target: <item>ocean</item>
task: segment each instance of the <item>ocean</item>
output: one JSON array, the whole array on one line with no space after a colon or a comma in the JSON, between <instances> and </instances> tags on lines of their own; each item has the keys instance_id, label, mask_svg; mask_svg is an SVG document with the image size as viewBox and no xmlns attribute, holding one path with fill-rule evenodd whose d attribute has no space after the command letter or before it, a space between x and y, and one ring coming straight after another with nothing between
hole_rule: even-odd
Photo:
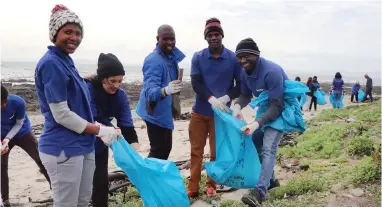
<instances>
[{"instance_id":1,"label":"ocean","mask_svg":"<svg viewBox=\"0 0 382 207\"><path fill-rule=\"evenodd\" d=\"M34 74L35 68L37 63L31 62L23 62L7 61L3 61L0 68L1 74L1 80L5 82L15 82L16 84L21 83L27 83L34 84ZM287 74L290 79L294 79L296 76L300 76L304 83L308 77L316 75L320 82L331 82L334 76L334 72L326 70L314 71L307 71L295 70L289 68L285 69ZM137 65L124 65L126 73L124 78L124 82L129 83L141 83L143 80L143 75L141 70L141 66ZM342 72L343 80L344 78L345 83L354 83L357 79L363 85L366 81L363 76L365 72L357 71L348 71L346 72ZM76 66L79 71L80 75L83 77L96 73L97 64L81 63L76 63ZM379 71L368 72L369 76L373 78L374 85L381 85L381 72ZM183 81L190 81L190 69L185 67Z\"/></svg>"}]
</instances>

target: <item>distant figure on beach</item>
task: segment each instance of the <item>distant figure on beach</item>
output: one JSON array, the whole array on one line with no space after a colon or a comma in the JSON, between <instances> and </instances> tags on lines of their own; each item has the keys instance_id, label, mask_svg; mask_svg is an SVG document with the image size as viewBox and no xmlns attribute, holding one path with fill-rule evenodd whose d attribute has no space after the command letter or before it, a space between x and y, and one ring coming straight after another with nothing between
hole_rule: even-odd
<instances>
[{"instance_id":1,"label":"distant figure on beach","mask_svg":"<svg viewBox=\"0 0 382 207\"><path fill-rule=\"evenodd\" d=\"M363 102L364 102L368 99L368 95L370 97L370 101L373 102L372 91L373 87L373 83L371 78L370 78L368 74L366 74L363 76L367 79L366 84L366 90L364 98L362 101Z\"/></svg>"},{"instance_id":2,"label":"distant figure on beach","mask_svg":"<svg viewBox=\"0 0 382 207\"><path fill-rule=\"evenodd\" d=\"M95 166L95 155L94 150L95 134L106 144L110 145L112 141L120 135L118 131L113 127L107 127L94 123L90 103L91 98L89 93L88 86L79 74L70 55L75 52L82 40L84 33L82 23L78 16L63 5L56 5L53 9L50 19L49 28L49 33L50 39L54 46L48 46L48 50L40 60L37 65L35 72L35 85L41 112L45 118L44 127L39 140L39 149L40 157L51 179L53 195L53 206L70 206L87 207L91 198L93 177Z\"/></svg>"},{"instance_id":3,"label":"distant figure on beach","mask_svg":"<svg viewBox=\"0 0 382 207\"><path fill-rule=\"evenodd\" d=\"M235 53L223 46L222 41L224 34L220 20L216 18L211 18L206 21L204 32L204 37L208 44L208 47L195 53L192 59L191 66L191 80L192 86L196 94L196 99L194 104L189 127L189 135L191 147L191 158L190 177L187 189L187 193L189 197L197 197L200 189L201 172L204 150L208 136L210 149L210 160L214 161L216 157L216 143L215 134L214 113L211 107L228 112L231 101L239 96L240 92L240 76L242 68L235 58ZM207 196L216 196L216 184L208 177L206 182L206 188Z\"/></svg>"},{"instance_id":4,"label":"distant figure on beach","mask_svg":"<svg viewBox=\"0 0 382 207\"><path fill-rule=\"evenodd\" d=\"M9 195L8 161L10 152L15 145L23 149L35 162L38 166L41 172L50 184L50 180L46 170L40 159L38 151L37 140L33 132L32 127L26 112L26 104L23 98L16 95L9 94L7 89L1 84L1 139L2 143L1 148L1 194L4 207L10 206Z\"/></svg>"},{"instance_id":5,"label":"distant figure on beach","mask_svg":"<svg viewBox=\"0 0 382 207\"><path fill-rule=\"evenodd\" d=\"M241 89L241 93L233 108L233 115L242 119L242 114L241 109L247 106L250 102L253 96L258 97L264 91L268 91L269 103L268 107L264 113L259 119L255 120L242 128L244 134L249 135L256 134L255 130L261 130L262 126L275 120L280 116L283 110L284 102L284 81L288 79L287 75L279 65L260 57L260 51L253 39L248 38L239 42L236 48L236 56L238 61L245 70L242 71L241 81L242 85ZM256 206L266 200L268 189L272 184L270 181L274 180L274 169L277 151L280 140L284 133L271 127L266 127L262 135L253 137L255 146L261 144L261 150L259 150L261 167L260 177L256 186L254 186L254 190L242 197L242 202L250 206Z\"/></svg>"},{"instance_id":6,"label":"distant figure on beach","mask_svg":"<svg viewBox=\"0 0 382 207\"><path fill-rule=\"evenodd\" d=\"M313 96L312 90L311 89L310 91L306 93L306 102L304 106L305 107L305 111L310 111L312 98ZM312 87L313 78L311 77L309 77L307 81L306 85L309 89L313 88Z\"/></svg>"},{"instance_id":7,"label":"distant figure on beach","mask_svg":"<svg viewBox=\"0 0 382 207\"><path fill-rule=\"evenodd\" d=\"M344 81L342 80L342 76L338 71L335 75L335 77L332 83L332 92L334 96L334 99L335 103L336 103L334 108L340 108L341 98L343 94L344 96L344 90L343 85L344 87Z\"/></svg>"},{"instance_id":8,"label":"distant figure on beach","mask_svg":"<svg viewBox=\"0 0 382 207\"><path fill-rule=\"evenodd\" d=\"M298 75L295 79L295 81L300 82L301 82L301 79ZM301 96L297 98L300 103L301 98ZM303 110L303 108L301 105L301 110Z\"/></svg>"},{"instance_id":9,"label":"distant figure on beach","mask_svg":"<svg viewBox=\"0 0 382 207\"><path fill-rule=\"evenodd\" d=\"M358 91L359 91L361 87L358 80L357 82L356 80L356 82L352 87L351 102L356 103L356 102L360 101L358 99ZM355 102L354 101L354 96L355 98Z\"/></svg>"},{"instance_id":10,"label":"distant figure on beach","mask_svg":"<svg viewBox=\"0 0 382 207\"><path fill-rule=\"evenodd\" d=\"M147 131L150 143L150 151L148 157L152 157L160 159L167 160L170 154L172 147L172 135L174 127L172 112L172 95L180 92L183 83L178 78L178 63L182 61L186 56L176 47L176 41L174 29L169 25L163 25L158 28L157 35L157 43L155 49L145 58L142 70L144 78L143 85L139 100L139 105L137 109L137 113L145 122L147 126Z\"/></svg>"},{"instance_id":11,"label":"distant figure on beach","mask_svg":"<svg viewBox=\"0 0 382 207\"><path fill-rule=\"evenodd\" d=\"M314 76L310 85L309 88L311 92L312 96L311 101L309 106L309 110L310 112L313 104L314 106L314 110L317 111L317 98L318 97L314 96L314 92L318 90L320 87L320 85L317 79L317 76Z\"/></svg>"},{"instance_id":12,"label":"distant figure on beach","mask_svg":"<svg viewBox=\"0 0 382 207\"><path fill-rule=\"evenodd\" d=\"M94 120L106 126L114 127L111 121L115 118L124 138L135 150L139 151L138 137L134 127L128 97L123 89L120 87L122 83L125 72L123 65L114 54L109 53L107 54L102 53L99 55L98 62L97 75L90 78L85 78L90 94L90 104ZM95 171L93 181L92 206L97 207L108 207L108 191L109 187L108 176L108 159L109 149L100 139L96 139L95 144Z\"/></svg>"}]
</instances>

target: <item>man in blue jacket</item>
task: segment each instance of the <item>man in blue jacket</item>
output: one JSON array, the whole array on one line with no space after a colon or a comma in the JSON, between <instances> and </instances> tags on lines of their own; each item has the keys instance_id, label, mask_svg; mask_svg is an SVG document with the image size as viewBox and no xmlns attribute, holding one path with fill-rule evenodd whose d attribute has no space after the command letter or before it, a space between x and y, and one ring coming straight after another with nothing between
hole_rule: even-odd
<instances>
[{"instance_id":1,"label":"man in blue jacket","mask_svg":"<svg viewBox=\"0 0 382 207\"><path fill-rule=\"evenodd\" d=\"M250 37L239 42L236 49L236 55L237 59L244 69L242 73L241 80L242 85L241 90L241 94L238 100L233 107L233 115L242 119L241 109L249 104L253 95L257 97L264 91L268 91L269 101L267 109L262 116L250 123L242 129L244 134L248 135L253 134L256 130L260 130L263 125L270 123L277 119L281 114L283 110L284 100L284 81L288 79L283 69L278 65L261 57L259 49L257 45ZM253 137L256 146L256 141L262 141L261 151L259 152L261 157L261 170L259 180L253 191L242 197L242 202L250 206L259 206L266 198L267 190L270 185L270 181L274 174L275 160L279 142L284 133L271 127L266 127L262 136L260 132L260 137Z\"/></svg>"},{"instance_id":2,"label":"man in blue jacket","mask_svg":"<svg viewBox=\"0 0 382 207\"><path fill-rule=\"evenodd\" d=\"M152 157L165 160L168 159L172 146L172 133L174 126L172 115L172 99L171 95L178 93L182 87L182 82L178 80L178 63L186 57L179 49L175 47L176 42L174 29L168 25L163 25L158 28L157 35L157 45L153 52L148 55L145 59L142 71L143 71L144 81L142 90L140 94L139 105L137 109L138 115L146 122L148 135L150 142L150 151L148 157Z\"/></svg>"},{"instance_id":3,"label":"man in blue jacket","mask_svg":"<svg viewBox=\"0 0 382 207\"><path fill-rule=\"evenodd\" d=\"M242 69L240 65L237 61L234 52L224 47L222 41L224 34L220 21L216 18L211 18L206 21L204 34L209 47L195 53L192 59L191 70L191 78L192 86L196 94L196 100L193 109L189 127L189 135L191 147L191 165L190 169L191 173L190 179L187 188L188 197L196 197L199 193L203 155L208 136L210 148L210 160L214 161L216 157L216 146L214 119L214 113L211 107L227 111L231 101L239 96L240 92L240 76ZM216 195L216 185L208 176L206 186L207 197Z\"/></svg>"}]
</instances>

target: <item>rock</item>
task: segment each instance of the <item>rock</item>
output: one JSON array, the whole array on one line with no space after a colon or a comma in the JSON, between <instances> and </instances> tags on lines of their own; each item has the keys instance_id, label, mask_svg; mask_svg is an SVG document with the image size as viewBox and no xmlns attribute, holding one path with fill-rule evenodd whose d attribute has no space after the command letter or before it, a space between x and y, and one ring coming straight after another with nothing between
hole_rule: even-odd
<instances>
[{"instance_id":1,"label":"rock","mask_svg":"<svg viewBox=\"0 0 382 207\"><path fill-rule=\"evenodd\" d=\"M334 194L330 194L327 207L336 207L337 206L336 201L336 195Z\"/></svg>"},{"instance_id":2,"label":"rock","mask_svg":"<svg viewBox=\"0 0 382 207\"><path fill-rule=\"evenodd\" d=\"M340 196L345 197L352 199L355 197L349 194L343 194Z\"/></svg>"},{"instance_id":3,"label":"rock","mask_svg":"<svg viewBox=\"0 0 382 207\"><path fill-rule=\"evenodd\" d=\"M341 190L343 189L343 188L342 184L338 183L339 184L336 184L333 186L332 187L330 190L330 192L336 194Z\"/></svg>"},{"instance_id":4,"label":"rock","mask_svg":"<svg viewBox=\"0 0 382 207\"><path fill-rule=\"evenodd\" d=\"M360 188L356 188L354 189L350 189L350 193L355 196L360 197L364 195L365 194L363 190Z\"/></svg>"},{"instance_id":5,"label":"rock","mask_svg":"<svg viewBox=\"0 0 382 207\"><path fill-rule=\"evenodd\" d=\"M350 118L345 120L346 123L351 123L356 121L357 119L357 118L353 116L354 117L350 117Z\"/></svg>"}]
</instances>

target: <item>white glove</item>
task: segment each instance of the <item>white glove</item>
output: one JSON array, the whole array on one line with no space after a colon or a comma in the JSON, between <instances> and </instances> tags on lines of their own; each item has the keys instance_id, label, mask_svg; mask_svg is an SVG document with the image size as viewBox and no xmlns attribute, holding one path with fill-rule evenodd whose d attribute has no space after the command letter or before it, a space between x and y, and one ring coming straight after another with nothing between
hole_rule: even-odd
<instances>
[{"instance_id":1,"label":"white glove","mask_svg":"<svg viewBox=\"0 0 382 207\"><path fill-rule=\"evenodd\" d=\"M140 144L137 142L133 142L135 143L131 143L130 145L135 151L140 152Z\"/></svg>"},{"instance_id":2,"label":"white glove","mask_svg":"<svg viewBox=\"0 0 382 207\"><path fill-rule=\"evenodd\" d=\"M247 125L242 128L241 129L245 135L249 135L253 134L253 132L259 128L259 123L256 121L252 122L252 123Z\"/></svg>"},{"instance_id":3,"label":"white glove","mask_svg":"<svg viewBox=\"0 0 382 207\"><path fill-rule=\"evenodd\" d=\"M101 124L99 132L97 136L103 141L106 146L110 146L116 138L119 138L121 134L120 131L119 131L113 127L109 127L103 126Z\"/></svg>"},{"instance_id":4,"label":"white glove","mask_svg":"<svg viewBox=\"0 0 382 207\"><path fill-rule=\"evenodd\" d=\"M8 144L10 140L8 139L10 138L6 138L2 141L1 150L1 155L5 154L7 153L9 149Z\"/></svg>"},{"instance_id":5,"label":"white glove","mask_svg":"<svg viewBox=\"0 0 382 207\"><path fill-rule=\"evenodd\" d=\"M170 95L180 92L180 90L182 87L182 82L179 80L175 80L171 82L170 81L169 85L164 88L165 93L168 95Z\"/></svg>"},{"instance_id":6,"label":"white glove","mask_svg":"<svg viewBox=\"0 0 382 207\"><path fill-rule=\"evenodd\" d=\"M228 95L225 95L217 99L219 100L225 105L229 102L230 102L231 99L230 98Z\"/></svg>"},{"instance_id":7,"label":"white glove","mask_svg":"<svg viewBox=\"0 0 382 207\"><path fill-rule=\"evenodd\" d=\"M243 120L244 118L241 110L241 106L239 104L235 104L232 108L232 115L240 120Z\"/></svg>"},{"instance_id":8,"label":"white glove","mask_svg":"<svg viewBox=\"0 0 382 207\"><path fill-rule=\"evenodd\" d=\"M218 99L216 97L212 96L208 99L208 101L213 107L217 109L225 112L229 112L229 108Z\"/></svg>"}]
</instances>

